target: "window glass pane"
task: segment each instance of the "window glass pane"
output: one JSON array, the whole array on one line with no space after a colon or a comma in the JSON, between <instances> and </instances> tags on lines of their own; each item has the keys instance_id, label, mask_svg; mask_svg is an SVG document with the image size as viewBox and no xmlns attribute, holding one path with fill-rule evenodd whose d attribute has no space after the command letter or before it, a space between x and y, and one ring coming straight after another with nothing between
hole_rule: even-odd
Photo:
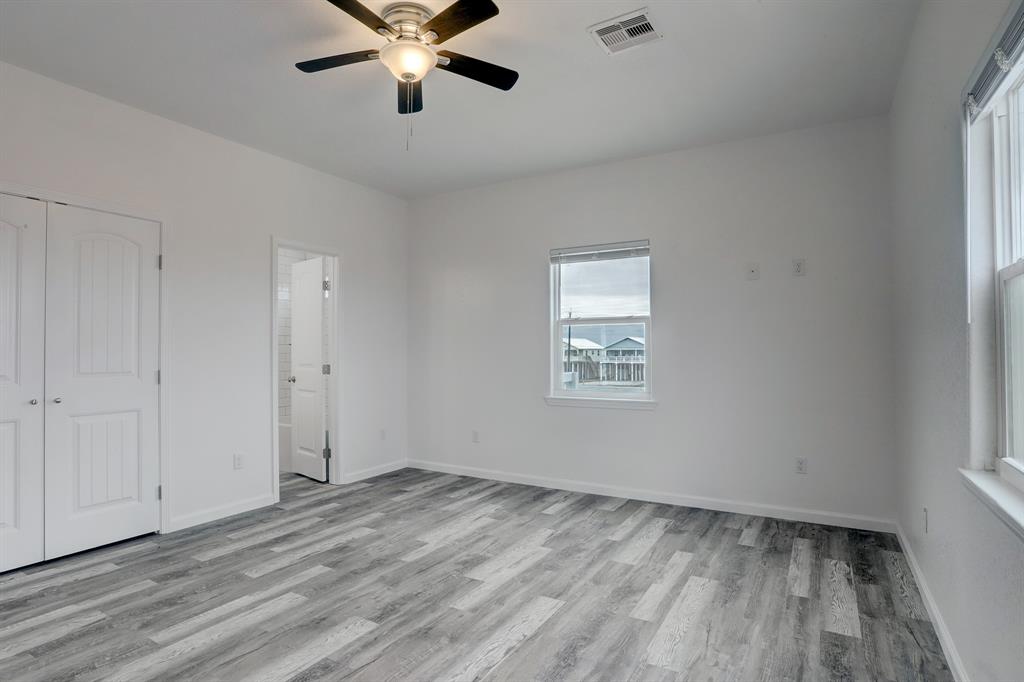
<instances>
[{"instance_id":1,"label":"window glass pane","mask_svg":"<svg viewBox=\"0 0 1024 682\"><path fill-rule=\"evenodd\" d=\"M559 380L561 390L581 393L590 392L631 394L646 393L647 364L645 351L646 323L633 324L581 325L561 324L561 374Z\"/></svg>"},{"instance_id":2,"label":"window glass pane","mask_svg":"<svg viewBox=\"0 0 1024 682\"><path fill-rule=\"evenodd\" d=\"M1005 320L1004 324L1006 359L1007 420L1009 429L1009 454L1016 459L1024 461L1024 276L1018 276L1006 282L1004 292Z\"/></svg>"},{"instance_id":3,"label":"window glass pane","mask_svg":"<svg viewBox=\"0 0 1024 682\"><path fill-rule=\"evenodd\" d=\"M591 317L650 316L649 256L639 257L562 264L557 266L560 270L560 315L562 319Z\"/></svg>"}]
</instances>

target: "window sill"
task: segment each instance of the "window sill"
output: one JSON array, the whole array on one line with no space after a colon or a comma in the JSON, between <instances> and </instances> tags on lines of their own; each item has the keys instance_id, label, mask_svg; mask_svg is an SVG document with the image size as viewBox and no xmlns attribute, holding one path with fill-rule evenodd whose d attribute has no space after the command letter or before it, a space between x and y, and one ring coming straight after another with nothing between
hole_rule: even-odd
<instances>
[{"instance_id":1,"label":"window sill","mask_svg":"<svg viewBox=\"0 0 1024 682\"><path fill-rule=\"evenodd\" d=\"M1024 541L1024 493L1005 480L997 472L960 469L964 484L973 493L1001 519L1020 539Z\"/></svg>"},{"instance_id":2,"label":"window sill","mask_svg":"<svg viewBox=\"0 0 1024 682\"><path fill-rule=\"evenodd\" d=\"M658 403L651 399L633 399L611 398L585 397L545 396L545 401L549 406L617 409L640 410L654 410Z\"/></svg>"}]
</instances>

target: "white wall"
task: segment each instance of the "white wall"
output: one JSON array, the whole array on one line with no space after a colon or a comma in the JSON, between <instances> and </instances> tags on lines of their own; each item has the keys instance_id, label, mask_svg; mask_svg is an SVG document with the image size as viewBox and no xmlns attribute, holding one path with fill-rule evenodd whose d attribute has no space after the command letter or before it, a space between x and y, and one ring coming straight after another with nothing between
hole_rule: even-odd
<instances>
[{"instance_id":1,"label":"white wall","mask_svg":"<svg viewBox=\"0 0 1024 682\"><path fill-rule=\"evenodd\" d=\"M334 452L341 455L347 478L406 458L406 336L407 206L403 201L81 91L0 62L0 180L137 207L142 214L165 222L165 280L168 296L164 342L169 345L169 363L164 368L169 391L169 430L163 436L170 449L170 479L164 481L173 529L271 502L271 424L275 417L270 375L271 321L271 236L339 249L342 305L340 439ZM243 470L232 470L232 453L244 454ZM380 429L387 429L387 440L380 440Z\"/></svg>"},{"instance_id":2,"label":"white wall","mask_svg":"<svg viewBox=\"0 0 1024 682\"><path fill-rule=\"evenodd\" d=\"M414 464L599 490L611 487L637 495L715 507L748 502L754 511L878 527L893 517L894 428L892 391L887 124L878 118L621 162L437 196L417 204L410 257L410 444ZM650 237L652 247L654 383L658 407L650 412L548 406L543 400L548 384L549 331L548 250L552 248ZM761 280L745 281L745 262L760 261ZM807 258L807 276L791 276L791 259ZM809 457L810 475L795 475L794 459ZM479 430L481 443L471 443L470 430Z\"/></svg>"},{"instance_id":3,"label":"white wall","mask_svg":"<svg viewBox=\"0 0 1024 682\"><path fill-rule=\"evenodd\" d=\"M898 518L970 680L1019 680L1024 672L1024 544L961 484L957 468L967 463L969 450L966 304L959 94L984 50L1009 3L995 0L983 2L924 2L910 44L891 114L896 322L898 358L899 454ZM930 513L929 533L924 533L922 508L927 506Z\"/></svg>"}]
</instances>

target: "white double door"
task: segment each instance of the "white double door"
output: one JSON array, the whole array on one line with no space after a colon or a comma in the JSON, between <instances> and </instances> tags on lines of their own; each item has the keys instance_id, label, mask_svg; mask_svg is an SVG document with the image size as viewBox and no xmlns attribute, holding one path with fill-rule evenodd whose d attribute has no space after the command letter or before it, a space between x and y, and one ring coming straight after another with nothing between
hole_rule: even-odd
<instances>
[{"instance_id":1,"label":"white double door","mask_svg":"<svg viewBox=\"0 0 1024 682\"><path fill-rule=\"evenodd\" d=\"M148 221L0 193L0 572L154 531L159 527L158 483L159 225Z\"/></svg>"}]
</instances>

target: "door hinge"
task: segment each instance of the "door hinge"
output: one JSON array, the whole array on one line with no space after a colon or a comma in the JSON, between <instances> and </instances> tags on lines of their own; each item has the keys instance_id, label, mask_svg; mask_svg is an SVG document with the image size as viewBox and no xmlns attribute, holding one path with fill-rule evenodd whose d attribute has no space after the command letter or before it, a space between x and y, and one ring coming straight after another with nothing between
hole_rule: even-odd
<instances>
[{"instance_id":1,"label":"door hinge","mask_svg":"<svg viewBox=\"0 0 1024 682\"><path fill-rule=\"evenodd\" d=\"M325 375L330 375L331 373L331 365L329 364L323 364L322 367L322 374Z\"/></svg>"},{"instance_id":2,"label":"door hinge","mask_svg":"<svg viewBox=\"0 0 1024 682\"><path fill-rule=\"evenodd\" d=\"M325 430L323 456L325 463L324 469L325 477L325 482L330 482L330 461L331 457L330 438L330 434L329 430Z\"/></svg>"},{"instance_id":3,"label":"door hinge","mask_svg":"<svg viewBox=\"0 0 1024 682\"><path fill-rule=\"evenodd\" d=\"M156 495L157 493L157 500L162 500L162 485L158 485L157 488Z\"/></svg>"},{"instance_id":4,"label":"door hinge","mask_svg":"<svg viewBox=\"0 0 1024 682\"><path fill-rule=\"evenodd\" d=\"M163 269L163 255L159 254L157 258L157 261L158 269L161 270Z\"/></svg>"},{"instance_id":5,"label":"door hinge","mask_svg":"<svg viewBox=\"0 0 1024 682\"><path fill-rule=\"evenodd\" d=\"M159 370L156 370L156 381L157 385L161 385L161 370L157 369Z\"/></svg>"},{"instance_id":6,"label":"door hinge","mask_svg":"<svg viewBox=\"0 0 1024 682\"><path fill-rule=\"evenodd\" d=\"M331 290L330 281L326 279L322 281L322 288L324 292L328 292Z\"/></svg>"}]
</instances>

